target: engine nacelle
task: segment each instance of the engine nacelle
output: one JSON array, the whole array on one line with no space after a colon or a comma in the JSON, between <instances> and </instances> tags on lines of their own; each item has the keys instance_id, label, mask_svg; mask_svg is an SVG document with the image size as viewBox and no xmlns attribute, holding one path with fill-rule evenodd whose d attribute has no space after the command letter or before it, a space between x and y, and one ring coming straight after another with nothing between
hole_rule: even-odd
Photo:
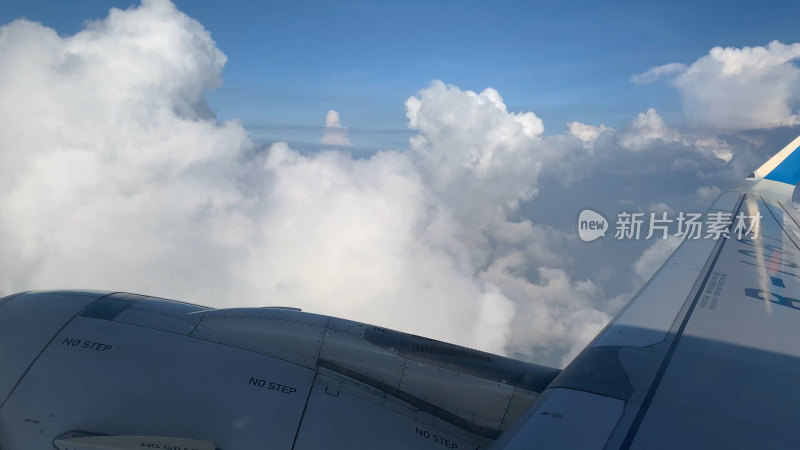
<instances>
[{"instance_id":1,"label":"engine nacelle","mask_svg":"<svg viewBox=\"0 0 800 450\"><path fill-rule=\"evenodd\" d=\"M249 448L267 441L276 448L318 448L336 442L347 448L408 447L452 448L487 445L512 423L558 374L557 370L362 323L280 307L212 309L186 303L122 293L65 291L28 293L0 299L0 365L0 449L52 448L55 437L66 435L168 436L206 440L226 449ZM389 434L392 440L375 443Z\"/></svg>"}]
</instances>

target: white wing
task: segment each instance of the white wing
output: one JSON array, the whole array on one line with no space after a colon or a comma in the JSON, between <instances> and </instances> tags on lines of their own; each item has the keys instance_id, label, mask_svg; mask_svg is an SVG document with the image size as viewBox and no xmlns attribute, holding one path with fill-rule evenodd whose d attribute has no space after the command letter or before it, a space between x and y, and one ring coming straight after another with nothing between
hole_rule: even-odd
<instances>
[{"instance_id":1,"label":"white wing","mask_svg":"<svg viewBox=\"0 0 800 450\"><path fill-rule=\"evenodd\" d=\"M757 237L751 235L739 237L733 228L730 238L686 240L604 331L564 370L515 425L491 447L500 449L561 448L683 449L688 448L800 448L797 424L800 391L796 386L800 369L800 214L790 201L800 178L800 136L748 177L740 186L721 194L708 213L730 214L734 221L739 214L762 217Z\"/></svg>"}]
</instances>

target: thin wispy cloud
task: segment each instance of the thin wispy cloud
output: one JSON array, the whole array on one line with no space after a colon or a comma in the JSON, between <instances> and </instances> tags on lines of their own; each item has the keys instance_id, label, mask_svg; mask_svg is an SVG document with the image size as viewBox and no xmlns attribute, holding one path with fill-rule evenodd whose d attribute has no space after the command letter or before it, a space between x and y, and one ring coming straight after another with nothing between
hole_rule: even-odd
<instances>
[{"instance_id":1,"label":"thin wispy cloud","mask_svg":"<svg viewBox=\"0 0 800 450\"><path fill-rule=\"evenodd\" d=\"M631 81L636 84L649 84L669 76L672 75L684 72L688 67L687 65L680 63L670 63L659 66L652 67L645 72L640 74L631 75Z\"/></svg>"}]
</instances>

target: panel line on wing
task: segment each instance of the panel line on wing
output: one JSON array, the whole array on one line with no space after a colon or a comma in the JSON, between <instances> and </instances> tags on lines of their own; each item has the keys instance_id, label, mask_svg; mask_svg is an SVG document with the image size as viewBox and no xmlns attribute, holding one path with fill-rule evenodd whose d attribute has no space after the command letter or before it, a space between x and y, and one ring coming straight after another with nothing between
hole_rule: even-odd
<instances>
[{"instance_id":1,"label":"panel line on wing","mask_svg":"<svg viewBox=\"0 0 800 450\"><path fill-rule=\"evenodd\" d=\"M720 244L715 251L714 257L706 272L704 279L678 329L648 391L642 404L639 408L631 426L628 431L620 447L623 450L630 449L643 420L663 378L670 361L676 349L682 335L691 317L716 264L724 246L729 241L728 237L720 242ZM743 204L746 196L742 196L733 213L733 218L737 215Z\"/></svg>"},{"instance_id":2,"label":"panel line on wing","mask_svg":"<svg viewBox=\"0 0 800 450\"><path fill-rule=\"evenodd\" d=\"M80 310L76 311L58 330L39 351L13 386L9 391L5 398L0 403L0 410L1 410L25 377L44 352L53 342L56 338L80 313L83 308ZM91 304L102 298L110 294L100 296L89 304Z\"/></svg>"}]
</instances>

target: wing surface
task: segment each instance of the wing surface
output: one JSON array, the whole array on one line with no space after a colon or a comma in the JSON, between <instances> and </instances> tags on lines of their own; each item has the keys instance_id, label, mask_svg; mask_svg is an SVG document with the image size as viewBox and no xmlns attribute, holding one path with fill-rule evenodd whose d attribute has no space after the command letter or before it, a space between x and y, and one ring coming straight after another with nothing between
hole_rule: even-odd
<instances>
[{"instance_id":1,"label":"wing surface","mask_svg":"<svg viewBox=\"0 0 800 450\"><path fill-rule=\"evenodd\" d=\"M705 217L728 217L732 223L726 230L731 236L718 239L686 239L632 300L580 355L566 368L527 411L492 447L497 449L568 448L650 449L701 448L800 448L800 433L796 432L800 398L800 289L800 212L792 201L800 176L800 136L734 189L721 193ZM758 215L757 232L746 232Z\"/></svg>"}]
</instances>

